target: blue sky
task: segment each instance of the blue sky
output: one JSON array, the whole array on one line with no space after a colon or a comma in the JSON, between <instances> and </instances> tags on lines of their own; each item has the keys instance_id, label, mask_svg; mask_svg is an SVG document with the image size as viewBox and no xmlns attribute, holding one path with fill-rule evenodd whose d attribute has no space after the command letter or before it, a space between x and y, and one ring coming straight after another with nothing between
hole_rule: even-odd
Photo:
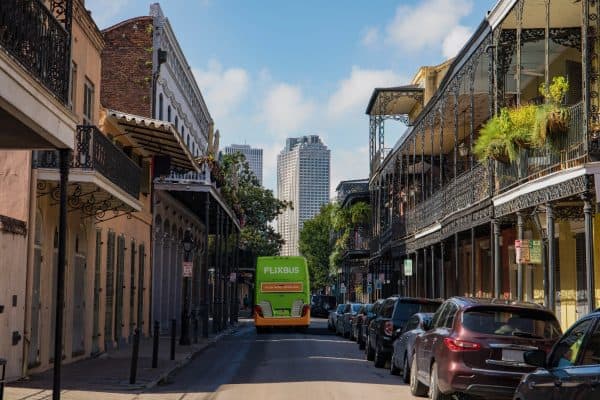
<instances>
[{"instance_id":1,"label":"blue sky","mask_svg":"<svg viewBox=\"0 0 600 400\"><path fill-rule=\"evenodd\" d=\"M372 2L332 0L274 1L164 0L159 3L174 29L221 135L221 145L245 143L264 149L264 185L276 190L276 155L284 146L286 137L319 134L331 150L332 159L331 184L333 190L340 180L368 177L368 118L363 114L374 87L408 84L419 66L437 64L455 55L497 0L381 0ZM148 14L150 2L139 0L85 0L101 30L130 17ZM386 127L386 147L391 147L404 129L401 124Z\"/></svg>"}]
</instances>

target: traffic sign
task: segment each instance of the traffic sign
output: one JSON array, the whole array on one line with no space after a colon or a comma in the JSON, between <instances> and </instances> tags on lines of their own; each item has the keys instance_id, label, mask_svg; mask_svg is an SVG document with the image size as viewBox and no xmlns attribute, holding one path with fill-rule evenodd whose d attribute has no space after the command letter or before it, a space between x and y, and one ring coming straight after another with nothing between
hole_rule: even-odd
<instances>
[{"instance_id":1,"label":"traffic sign","mask_svg":"<svg viewBox=\"0 0 600 400\"><path fill-rule=\"evenodd\" d=\"M183 264L183 277L192 277L193 263L194 262L188 261L184 261Z\"/></svg>"},{"instance_id":2,"label":"traffic sign","mask_svg":"<svg viewBox=\"0 0 600 400\"><path fill-rule=\"evenodd\" d=\"M404 275L407 276L412 276L413 274L412 259L405 259L404 262Z\"/></svg>"}]
</instances>

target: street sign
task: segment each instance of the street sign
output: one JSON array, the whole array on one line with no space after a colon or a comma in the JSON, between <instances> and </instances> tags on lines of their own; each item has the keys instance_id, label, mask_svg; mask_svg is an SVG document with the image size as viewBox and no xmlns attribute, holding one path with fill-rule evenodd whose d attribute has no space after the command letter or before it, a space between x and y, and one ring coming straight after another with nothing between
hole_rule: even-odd
<instances>
[{"instance_id":1,"label":"street sign","mask_svg":"<svg viewBox=\"0 0 600 400\"><path fill-rule=\"evenodd\" d=\"M183 264L183 277L192 277L193 263L194 262L188 261L184 261Z\"/></svg>"},{"instance_id":2,"label":"street sign","mask_svg":"<svg viewBox=\"0 0 600 400\"><path fill-rule=\"evenodd\" d=\"M412 260L413 259L405 259L404 262L404 275L407 276L411 276L413 275Z\"/></svg>"},{"instance_id":3,"label":"street sign","mask_svg":"<svg viewBox=\"0 0 600 400\"><path fill-rule=\"evenodd\" d=\"M381 290L382 288L382 281L378 280L376 280L376 288L377 290Z\"/></svg>"},{"instance_id":4,"label":"street sign","mask_svg":"<svg viewBox=\"0 0 600 400\"><path fill-rule=\"evenodd\" d=\"M236 282L237 277L236 272L231 272L230 275L229 279L232 283Z\"/></svg>"},{"instance_id":5,"label":"street sign","mask_svg":"<svg viewBox=\"0 0 600 400\"><path fill-rule=\"evenodd\" d=\"M346 293L346 287L342 284L340 287L340 293L342 294Z\"/></svg>"},{"instance_id":6,"label":"street sign","mask_svg":"<svg viewBox=\"0 0 600 400\"><path fill-rule=\"evenodd\" d=\"M540 240L515 240L515 248L516 262L522 264L542 264L542 246Z\"/></svg>"},{"instance_id":7,"label":"street sign","mask_svg":"<svg viewBox=\"0 0 600 400\"><path fill-rule=\"evenodd\" d=\"M373 289L372 284L368 284L367 289L367 293L369 293L369 294L373 292Z\"/></svg>"},{"instance_id":8,"label":"street sign","mask_svg":"<svg viewBox=\"0 0 600 400\"><path fill-rule=\"evenodd\" d=\"M373 278L373 274L372 273L368 273L367 276L367 281L368 283L372 283Z\"/></svg>"}]
</instances>

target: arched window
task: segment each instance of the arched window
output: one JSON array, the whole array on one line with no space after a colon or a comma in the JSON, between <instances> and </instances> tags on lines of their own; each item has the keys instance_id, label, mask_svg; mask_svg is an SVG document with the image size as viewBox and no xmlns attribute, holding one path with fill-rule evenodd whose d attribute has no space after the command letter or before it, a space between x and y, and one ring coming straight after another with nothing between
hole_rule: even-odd
<instances>
[{"instance_id":1,"label":"arched window","mask_svg":"<svg viewBox=\"0 0 600 400\"><path fill-rule=\"evenodd\" d=\"M158 106L159 110L158 109L159 118L157 119L162 120L163 118L163 105L164 107L163 100L163 93L159 94L159 104Z\"/></svg>"}]
</instances>

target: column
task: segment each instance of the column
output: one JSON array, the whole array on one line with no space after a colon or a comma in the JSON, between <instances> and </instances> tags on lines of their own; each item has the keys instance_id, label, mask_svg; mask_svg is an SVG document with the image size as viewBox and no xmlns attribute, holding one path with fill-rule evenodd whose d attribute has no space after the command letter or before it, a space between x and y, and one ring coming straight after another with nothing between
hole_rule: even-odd
<instances>
[{"instance_id":1,"label":"column","mask_svg":"<svg viewBox=\"0 0 600 400\"><path fill-rule=\"evenodd\" d=\"M548 302L547 307L554 312L555 308L555 276L554 276L556 260L555 261L554 228L554 222L553 207L551 203L546 203L547 228L546 226L547 234L548 261L547 266L548 270L545 276L548 281L547 285L548 291Z\"/></svg>"},{"instance_id":2,"label":"column","mask_svg":"<svg viewBox=\"0 0 600 400\"><path fill-rule=\"evenodd\" d=\"M440 280L439 287L440 297L445 298L446 296L445 270L445 265L444 261L445 257L445 245L443 239L440 244L441 263L440 268Z\"/></svg>"},{"instance_id":3,"label":"column","mask_svg":"<svg viewBox=\"0 0 600 400\"><path fill-rule=\"evenodd\" d=\"M431 298L435 298L436 296L436 286L435 281L436 283L435 264L435 247L432 243L431 247L430 245L431 257Z\"/></svg>"},{"instance_id":4,"label":"column","mask_svg":"<svg viewBox=\"0 0 600 400\"><path fill-rule=\"evenodd\" d=\"M419 267L419 252L415 250L415 258L414 277L414 296L417 297L419 296L419 273L418 275L419 270L418 265Z\"/></svg>"},{"instance_id":5,"label":"column","mask_svg":"<svg viewBox=\"0 0 600 400\"><path fill-rule=\"evenodd\" d=\"M595 309L595 293L593 247L593 236L592 213L593 211L591 201L591 196L589 193L585 193L582 197L584 204L584 218L585 240L585 256L587 286L588 302L588 312L593 312Z\"/></svg>"},{"instance_id":6,"label":"column","mask_svg":"<svg viewBox=\"0 0 600 400\"><path fill-rule=\"evenodd\" d=\"M518 262L517 267L517 301L523 301L524 297L523 296L523 264ZM522 212L517 212L517 240L523 240L524 232L524 221Z\"/></svg>"},{"instance_id":7,"label":"column","mask_svg":"<svg viewBox=\"0 0 600 400\"><path fill-rule=\"evenodd\" d=\"M459 271L460 258L459 247L459 242L458 233L454 233L454 254L455 258L454 273L454 291L453 295L460 295L459 290L459 276L460 278Z\"/></svg>"},{"instance_id":8,"label":"column","mask_svg":"<svg viewBox=\"0 0 600 400\"><path fill-rule=\"evenodd\" d=\"M471 241L470 274L470 280L469 284L470 288L470 294L475 297L475 286L476 264L475 247L476 249L475 240L475 229L473 226L470 231L471 235Z\"/></svg>"},{"instance_id":9,"label":"column","mask_svg":"<svg viewBox=\"0 0 600 400\"><path fill-rule=\"evenodd\" d=\"M500 245L500 224L498 220L494 219L492 221L493 232L494 260L494 297L499 299L501 290L501 268Z\"/></svg>"},{"instance_id":10,"label":"column","mask_svg":"<svg viewBox=\"0 0 600 400\"><path fill-rule=\"evenodd\" d=\"M204 268L202 269L201 286L201 293L202 330L202 338L208 338L209 331L208 327L209 321L209 313L208 306L209 302L208 283L209 253L209 239L210 217L210 195L207 191L205 195L205 216L204 221L205 225L204 240Z\"/></svg>"}]
</instances>

